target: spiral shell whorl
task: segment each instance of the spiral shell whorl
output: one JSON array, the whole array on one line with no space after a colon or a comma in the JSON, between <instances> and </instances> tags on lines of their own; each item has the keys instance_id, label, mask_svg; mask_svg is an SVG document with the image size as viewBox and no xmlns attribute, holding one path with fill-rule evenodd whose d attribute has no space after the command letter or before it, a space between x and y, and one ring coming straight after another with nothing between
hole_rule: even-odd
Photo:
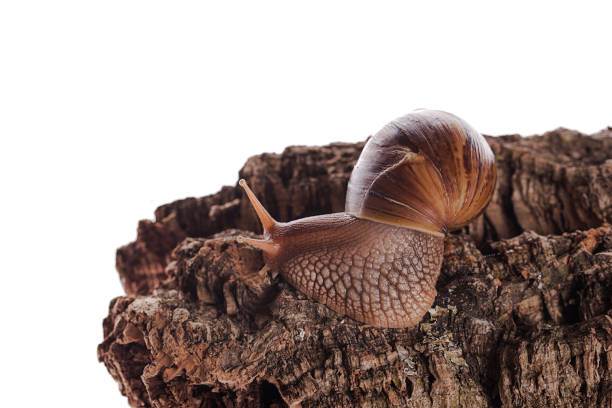
<instances>
[{"instance_id":1,"label":"spiral shell whorl","mask_svg":"<svg viewBox=\"0 0 612 408\"><path fill-rule=\"evenodd\" d=\"M492 196L496 178L494 155L484 138L466 122L451 114L441 111L423 110L408 114L389 123L368 141L352 173L348 187L346 203L346 212L357 217L434 233L441 233L464 226L483 211Z\"/></svg>"}]
</instances>

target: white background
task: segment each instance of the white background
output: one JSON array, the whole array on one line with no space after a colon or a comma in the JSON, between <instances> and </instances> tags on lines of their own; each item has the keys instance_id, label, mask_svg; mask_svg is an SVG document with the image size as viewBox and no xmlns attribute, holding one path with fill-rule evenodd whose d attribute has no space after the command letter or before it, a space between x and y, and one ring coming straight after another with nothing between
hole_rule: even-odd
<instances>
[{"instance_id":1,"label":"white background","mask_svg":"<svg viewBox=\"0 0 612 408\"><path fill-rule=\"evenodd\" d=\"M47 1L0 1L0 236L2 285L0 334L2 406L128 406L96 354L96 346L102 339L101 323L111 298L123 294L114 267L114 249L134 239L138 220L151 217L156 206L182 197L207 195L237 181L237 172L248 156L264 152L281 152L286 145L360 141L392 119L416 108L439 108L458 114L485 134L539 133L562 126L592 133L612 124L612 8L595 2L454 2L263 1Z\"/></svg>"}]
</instances>

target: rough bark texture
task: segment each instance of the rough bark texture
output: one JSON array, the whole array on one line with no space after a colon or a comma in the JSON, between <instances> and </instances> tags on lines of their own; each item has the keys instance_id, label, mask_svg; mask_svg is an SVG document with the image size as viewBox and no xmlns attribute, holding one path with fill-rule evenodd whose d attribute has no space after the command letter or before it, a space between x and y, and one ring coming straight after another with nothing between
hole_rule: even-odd
<instances>
[{"instance_id":1,"label":"rough bark texture","mask_svg":"<svg viewBox=\"0 0 612 408\"><path fill-rule=\"evenodd\" d=\"M612 226L612 128L590 137L564 128L535 137L506 136L488 139L496 155L499 174L496 192L486 212L463 232L446 237L444 261L436 301L419 326L413 329L378 329L358 323L308 299L269 272L257 273L264 264L259 251L237 243L234 236L245 231L260 232L256 217L239 188L227 187L211 196L181 200L156 209L156 221L140 221L137 240L117 250L117 267L127 295L111 301L109 315L104 321L104 338L97 353L133 407L297 406L518 407L612 407ZM348 177L364 143L308 147L289 147L281 155L265 154L249 159L241 172L271 214L282 221L318 214L342 211Z\"/></svg>"}]
</instances>

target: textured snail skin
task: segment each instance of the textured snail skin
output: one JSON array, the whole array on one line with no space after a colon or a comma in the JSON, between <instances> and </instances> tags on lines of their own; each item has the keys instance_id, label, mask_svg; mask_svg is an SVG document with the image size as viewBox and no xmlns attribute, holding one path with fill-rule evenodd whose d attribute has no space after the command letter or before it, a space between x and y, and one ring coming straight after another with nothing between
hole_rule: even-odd
<instances>
[{"instance_id":1,"label":"textured snail skin","mask_svg":"<svg viewBox=\"0 0 612 408\"><path fill-rule=\"evenodd\" d=\"M281 245L276 256L267 259L267 264L270 268L277 269L288 282L311 298L326 305L337 312L346 314L357 320L376 326L393 327L404 327L416 325L431 305L436 295L435 284L440 271L443 248L443 237L426 233L360 219L345 213L337 213L307 218L276 226L270 232L270 238Z\"/></svg>"},{"instance_id":2,"label":"textured snail skin","mask_svg":"<svg viewBox=\"0 0 612 408\"><path fill-rule=\"evenodd\" d=\"M452 114L439 111L417 111L393 121L370 139L364 148L349 181L345 212L306 218L286 223L279 223L268 214L244 180L240 181L256 211L264 229L264 240L239 237L239 241L262 249L267 267L278 271L293 286L308 296L336 311L373 326L399 328L416 326L433 303L436 293L435 285L442 265L444 232L464 226L482 212L491 199L496 179L494 156L484 138L466 123Z\"/></svg>"}]
</instances>

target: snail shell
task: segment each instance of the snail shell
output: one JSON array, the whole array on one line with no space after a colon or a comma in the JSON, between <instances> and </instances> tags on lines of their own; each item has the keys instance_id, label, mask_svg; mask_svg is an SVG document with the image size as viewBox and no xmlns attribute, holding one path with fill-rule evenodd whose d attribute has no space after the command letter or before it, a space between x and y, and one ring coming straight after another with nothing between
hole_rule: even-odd
<instances>
[{"instance_id":1,"label":"snail shell","mask_svg":"<svg viewBox=\"0 0 612 408\"><path fill-rule=\"evenodd\" d=\"M346 212L360 218L428 232L444 232L462 227L482 212L490 200L495 185L496 173L493 154L484 137L464 121L452 114L440 111L424 110L409 114L392 121L368 141L351 175L346 198Z\"/></svg>"}]
</instances>

